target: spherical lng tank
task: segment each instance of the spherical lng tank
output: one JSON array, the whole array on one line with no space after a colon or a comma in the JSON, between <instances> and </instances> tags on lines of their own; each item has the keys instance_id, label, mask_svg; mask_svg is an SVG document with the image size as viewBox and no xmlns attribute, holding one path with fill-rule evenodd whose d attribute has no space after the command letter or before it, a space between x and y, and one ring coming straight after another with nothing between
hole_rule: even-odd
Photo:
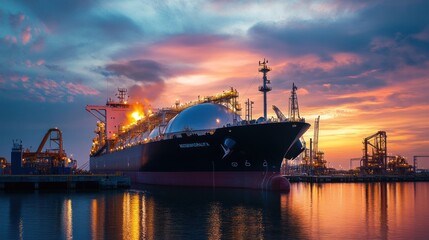
<instances>
[{"instance_id":1,"label":"spherical lng tank","mask_svg":"<svg viewBox=\"0 0 429 240\"><path fill-rule=\"evenodd\" d=\"M241 118L235 113L223 105L211 103L205 103L192 106L184 110L170 120L165 131L166 134L173 133L188 131L194 131L209 130L214 129L225 126L228 124L234 124L234 119L237 121L241 121Z\"/></svg>"}]
</instances>

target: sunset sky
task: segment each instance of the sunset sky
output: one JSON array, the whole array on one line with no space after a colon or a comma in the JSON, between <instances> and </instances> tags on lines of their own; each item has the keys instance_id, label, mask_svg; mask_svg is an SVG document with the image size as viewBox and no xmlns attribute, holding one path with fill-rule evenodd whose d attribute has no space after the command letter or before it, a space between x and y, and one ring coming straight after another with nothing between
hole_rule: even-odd
<instances>
[{"instance_id":1,"label":"sunset sky","mask_svg":"<svg viewBox=\"0 0 429 240\"><path fill-rule=\"evenodd\" d=\"M254 101L254 117L262 116L262 94L256 90L262 81L257 62L267 58L272 69L269 75L273 89L268 96L269 116L275 115L270 106L276 104L286 115L292 82L298 86L298 97L301 116L313 125L316 117L320 115L319 146L332 168L349 168L349 159L362 156L362 139L381 130L387 131L389 155L404 155L411 164L413 155L429 155L429 0L313 1L174 1L114 0L32 1L2 0L0 6L0 154L9 160L13 139L21 139L24 146L36 150L48 128L58 127L62 130L66 152L78 160L79 166L88 160L96 119L84 110L87 104L104 105L107 98L114 97L117 87L128 88L131 101L149 100L153 108L171 106L177 98L184 102L194 100L199 96L212 95L232 87L238 89L242 103L249 98ZM421 159L419 166L429 168L429 159ZM308 142L314 131L311 127L304 137Z\"/></svg>"}]
</instances>

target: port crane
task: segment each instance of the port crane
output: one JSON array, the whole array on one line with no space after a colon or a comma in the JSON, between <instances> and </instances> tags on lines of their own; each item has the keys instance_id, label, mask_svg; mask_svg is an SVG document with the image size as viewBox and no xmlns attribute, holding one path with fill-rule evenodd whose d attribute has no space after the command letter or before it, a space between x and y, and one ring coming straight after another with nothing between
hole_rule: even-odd
<instances>
[{"instance_id":1,"label":"port crane","mask_svg":"<svg viewBox=\"0 0 429 240\"><path fill-rule=\"evenodd\" d=\"M66 154L63 148L62 132L57 128L50 128L46 133L38 147L35 153L28 150L23 152L23 157L26 161L31 162L37 161L41 159L51 159L55 163L52 165L57 165L66 159ZM42 151L46 144L49 139L50 146L51 148L53 144L55 148L47 149L44 151Z\"/></svg>"},{"instance_id":2,"label":"port crane","mask_svg":"<svg viewBox=\"0 0 429 240\"><path fill-rule=\"evenodd\" d=\"M277 106L273 105L272 107L277 116L277 118L281 121L285 121L287 118L285 116Z\"/></svg>"},{"instance_id":3,"label":"port crane","mask_svg":"<svg viewBox=\"0 0 429 240\"><path fill-rule=\"evenodd\" d=\"M33 152L28 149L22 151L22 143L18 141L14 142L14 146L12 150L12 170L13 174L26 174L30 173L35 174L42 174L69 173L71 169L76 169L76 161L68 158L63 148L62 132L57 128L51 128L46 133L36 151Z\"/></svg>"}]
</instances>

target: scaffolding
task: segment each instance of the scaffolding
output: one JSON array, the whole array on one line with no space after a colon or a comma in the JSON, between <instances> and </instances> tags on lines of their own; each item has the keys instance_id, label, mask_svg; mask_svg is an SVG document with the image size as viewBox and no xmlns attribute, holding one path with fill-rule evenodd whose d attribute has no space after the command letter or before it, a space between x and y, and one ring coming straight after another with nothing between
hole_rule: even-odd
<instances>
[{"instance_id":1,"label":"scaffolding","mask_svg":"<svg viewBox=\"0 0 429 240\"><path fill-rule=\"evenodd\" d=\"M387 165L387 136L385 131L378 131L377 133L370 136L364 139L363 143L364 145L362 161L361 172L368 174L381 174L385 172Z\"/></svg>"}]
</instances>

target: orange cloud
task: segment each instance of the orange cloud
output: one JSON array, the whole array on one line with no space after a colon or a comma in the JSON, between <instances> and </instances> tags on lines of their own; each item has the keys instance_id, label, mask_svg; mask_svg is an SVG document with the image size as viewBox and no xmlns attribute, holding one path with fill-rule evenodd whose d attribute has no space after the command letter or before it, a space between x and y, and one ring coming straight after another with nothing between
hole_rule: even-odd
<instances>
[{"instance_id":1,"label":"orange cloud","mask_svg":"<svg viewBox=\"0 0 429 240\"><path fill-rule=\"evenodd\" d=\"M23 45L25 45L30 41L32 36L31 33L31 28L29 27L25 28L21 33L21 38Z\"/></svg>"}]
</instances>

